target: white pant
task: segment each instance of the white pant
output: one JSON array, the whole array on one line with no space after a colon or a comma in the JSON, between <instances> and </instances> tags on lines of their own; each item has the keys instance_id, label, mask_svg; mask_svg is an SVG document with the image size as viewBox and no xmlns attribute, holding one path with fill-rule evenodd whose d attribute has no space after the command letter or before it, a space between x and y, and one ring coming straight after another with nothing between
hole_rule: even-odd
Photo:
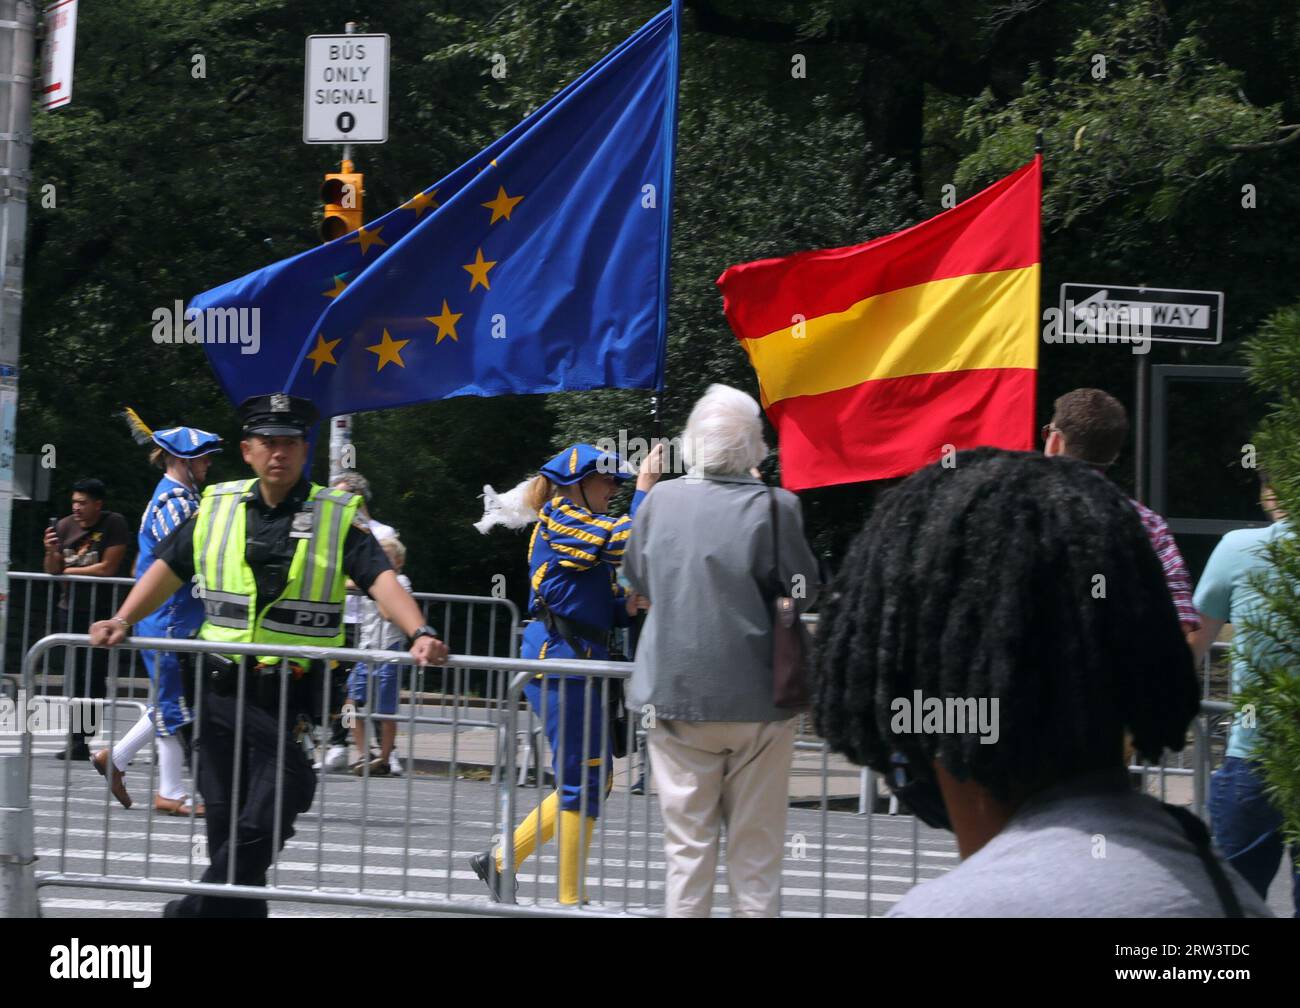
<instances>
[{"instance_id":1,"label":"white pant","mask_svg":"<svg viewBox=\"0 0 1300 1008\"><path fill-rule=\"evenodd\" d=\"M788 808L788 786L797 718L776 722L696 722L659 720L647 731L653 780L662 808L666 862L666 915L670 917L706 917L710 915L721 827L727 827L727 866L733 917L774 917L779 915L781 870Z\"/></svg>"}]
</instances>

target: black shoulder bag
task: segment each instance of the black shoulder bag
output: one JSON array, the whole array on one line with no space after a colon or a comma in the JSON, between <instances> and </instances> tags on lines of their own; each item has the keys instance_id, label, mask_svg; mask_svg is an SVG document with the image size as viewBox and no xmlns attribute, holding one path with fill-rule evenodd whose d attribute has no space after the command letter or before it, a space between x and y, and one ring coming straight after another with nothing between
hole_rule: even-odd
<instances>
[{"instance_id":1,"label":"black shoulder bag","mask_svg":"<svg viewBox=\"0 0 1300 1008\"><path fill-rule=\"evenodd\" d=\"M766 491L768 496L772 537L773 566L768 588L771 599L773 622L772 662L773 672L773 701L775 706L786 709L801 709L810 706L811 692L807 672L807 662L811 649L808 645L807 635L792 596L786 594L785 583L781 576L778 508L774 489L768 487Z\"/></svg>"}]
</instances>

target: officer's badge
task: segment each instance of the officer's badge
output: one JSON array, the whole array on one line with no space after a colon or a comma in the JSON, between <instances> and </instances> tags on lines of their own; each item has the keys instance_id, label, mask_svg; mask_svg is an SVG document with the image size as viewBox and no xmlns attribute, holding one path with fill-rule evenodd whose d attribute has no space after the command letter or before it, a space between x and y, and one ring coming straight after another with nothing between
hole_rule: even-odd
<instances>
[{"instance_id":1,"label":"officer's badge","mask_svg":"<svg viewBox=\"0 0 1300 1008\"><path fill-rule=\"evenodd\" d=\"M290 412L289 396L282 393L275 393L270 395L270 408L273 413Z\"/></svg>"},{"instance_id":2,"label":"officer's badge","mask_svg":"<svg viewBox=\"0 0 1300 1008\"><path fill-rule=\"evenodd\" d=\"M290 538L300 539L310 538L312 530L312 513L309 511L301 511L293 516L290 532Z\"/></svg>"}]
</instances>

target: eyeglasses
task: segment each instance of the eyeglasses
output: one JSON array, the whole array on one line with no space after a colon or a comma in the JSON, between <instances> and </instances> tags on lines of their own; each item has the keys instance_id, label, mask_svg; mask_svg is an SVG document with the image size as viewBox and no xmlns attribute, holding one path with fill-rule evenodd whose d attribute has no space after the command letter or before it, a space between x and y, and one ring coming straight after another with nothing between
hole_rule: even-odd
<instances>
[{"instance_id":1,"label":"eyeglasses","mask_svg":"<svg viewBox=\"0 0 1300 1008\"><path fill-rule=\"evenodd\" d=\"M1051 421L1042 427L1040 431L1041 438L1045 443L1049 438L1052 433L1061 433L1059 428L1055 426Z\"/></svg>"}]
</instances>

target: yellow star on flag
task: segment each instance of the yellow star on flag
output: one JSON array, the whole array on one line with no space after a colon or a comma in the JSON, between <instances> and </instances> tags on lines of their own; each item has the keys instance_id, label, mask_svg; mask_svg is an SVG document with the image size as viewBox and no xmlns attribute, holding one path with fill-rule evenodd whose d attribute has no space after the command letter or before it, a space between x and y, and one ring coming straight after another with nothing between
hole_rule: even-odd
<instances>
[{"instance_id":1,"label":"yellow star on flag","mask_svg":"<svg viewBox=\"0 0 1300 1008\"><path fill-rule=\"evenodd\" d=\"M402 208L415 211L417 221L425 210L440 206L433 198L436 194L438 190L434 189L427 193L421 192L412 197L409 201L402 205Z\"/></svg>"},{"instance_id":2,"label":"yellow star on flag","mask_svg":"<svg viewBox=\"0 0 1300 1008\"><path fill-rule=\"evenodd\" d=\"M451 313L447 302L444 298L441 315L432 317L426 317L427 321L437 325L438 329L435 345L439 343L448 336L458 343L458 336L455 330L456 323L463 317L463 313Z\"/></svg>"},{"instance_id":3,"label":"yellow star on flag","mask_svg":"<svg viewBox=\"0 0 1300 1008\"><path fill-rule=\"evenodd\" d=\"M379 236L383 226L369 231L363 227L357 229L356 235L346 243L359 243L363 257L372 245L387 246L386 242Z\"/></svg>"},{"instance_id":4,"label":"yellow star on flag","mask_svg":"<svg viewBox=\"0 0 1300 1008\"><path fill-rule=\"evenodd\" d=\"M344 279L345 274L334 276L335 288L321 293L331 299L336 297L343 292L347 285Z\"/></svg>"},{"instance_id":5,"label":"yellow star on flag","mask_svg":"<svg viewBox=\"0 0 1300 1008\"><path fill-rule=\"evenodd\" d=\"M485 261L480 247L476 255L476 261L471 264L466 264L462 268L469 272L472 278L470 293L480 284L489 290L488 274L491 268L496 265L498 261Z\"/></svg>"},{"instance_id":6,"label":"yellow star on flag","mask_svg":"<svg viewBox=\"0 0 1300 1008\"><path fill-rule=\"evenodd\" d=\"M523 196L509 197L503 187L499 187L498 196L493 200L480 205L493 210L489 224L495 224L501 217L509 221L511 213L517 204L523 200Z\"/></svg>"},{"instance_id":7,"label":"yellow star on flag","mask_svg":"<svg viewBox=\"0 0 1300 1008\"><path fill-rule=\"evenodd\" d=\"M323 364L338 365L333 355L334 349L342 340L326 341L321 333L317 333L317 346L307 355L307 359L313 361L313 376Z\"/></svg>"},{"instance_id":8,"label":"yellow star on flag","mask_svg":"<svg viewBox=\"0 0 1300 1008\"><path fill-rule=\"evenodd\" d=\"M378 357L377 371L381 371L389 363L394 363L401 367L405 366L400 356L401 349L411 340L393 341L385 328L382 333L382 340L380 344L366 347L368 351L376 353Z\"/></svg>"}]
</instances>

